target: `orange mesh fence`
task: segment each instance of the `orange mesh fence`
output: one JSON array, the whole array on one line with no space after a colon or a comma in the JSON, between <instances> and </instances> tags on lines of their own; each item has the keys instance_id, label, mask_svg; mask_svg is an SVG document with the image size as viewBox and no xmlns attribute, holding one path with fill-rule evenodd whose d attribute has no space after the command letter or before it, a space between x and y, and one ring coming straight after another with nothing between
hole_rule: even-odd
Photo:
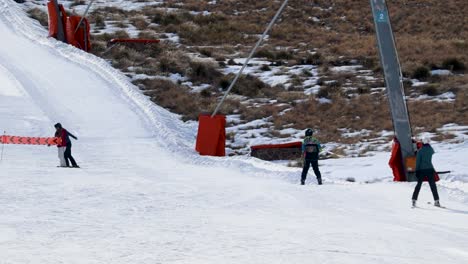
<instances>
[{"instance_id":1,"label":"orange mesh fence","mask_svg":"<svg viewBox=\"0 0 468 264\"><path fill-rule=\"evenodd\" d=\"M17 144L36 145L57 145L61 144L61 138L57 137L26 137L16 136L4 135L0 137L1 138L1 142L0 143L5 144Z\"/></svg>"}]
</instances>

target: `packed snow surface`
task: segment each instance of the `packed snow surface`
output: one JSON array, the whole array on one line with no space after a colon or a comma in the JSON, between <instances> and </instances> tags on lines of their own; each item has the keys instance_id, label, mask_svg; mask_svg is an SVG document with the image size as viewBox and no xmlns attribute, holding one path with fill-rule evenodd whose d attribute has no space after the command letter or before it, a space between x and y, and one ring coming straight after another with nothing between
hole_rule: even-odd
<instances>
[{"instance_id":1,"label":"packed snow surface","mask_svg":"<svg viewBox=\"0 0 468 264\"><path fill-rule=\"evenodd\" d=\"M153 104L132 85L129 80L102 60L46 37L47 33L29 19L14 1L0 0L0 129L11 135L38 136L53 135L53 123L60 122L79 139L73 142L73 153L82 169L55 168L58 163L56 147L17 145L3 145L0 166L0 263L265 263L468 263L468 186L466 128L461 127L459 144L435 144L434 162L438 170L452 170L438 184L442 203L447 209L439 209L427 203L432 200L427 185L422 188L417 209L410 209L410 198L415 183L394 183L387 163L390 153L376 153L371 157L319 161L325 184L319 187L310 173L306 186L298 185L300 170L247 157L200 157L193 149L197 126L182 123L177 116Z\"/></svg>"}]
</instances>

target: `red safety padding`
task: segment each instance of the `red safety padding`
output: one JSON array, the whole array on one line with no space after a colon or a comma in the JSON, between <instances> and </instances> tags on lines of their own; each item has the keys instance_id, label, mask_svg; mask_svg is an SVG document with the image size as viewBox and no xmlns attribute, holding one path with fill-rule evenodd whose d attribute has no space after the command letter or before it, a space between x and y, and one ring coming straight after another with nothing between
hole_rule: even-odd
<instances>
[{"instance_id":1,"label":"red safety padding","mask_svg":"<svg viewBox=\"0 0 468 264\"><path fill-rule=\"evenodd\" d=\"M290 143L274 144L270 144L251 146L251 148L252 150L261 149L282 148L291 148L302 147L302 142L292 142Z\"/></svg>"},{"instance_id":2,"label":"red safety padding","mask_svg":"<svg viewBox=\"0 0 468 264\"><path fill-rule=\"evenodd\" d=\"M86 18L82 21L81 25L75 33L75 31L81 19L81 16L71 16L67 18L66 29L66 34L68 43L76 47L85 51L90 51L91 47L90 34L90 28L88 20Z\"/></svg>"},{"instance_id":3,"label":"red safety padding","mask_svg":"<svg viewBox=\"0 0 468 264\"><path fill-rule=\"evenodd\" d=\"M200 155L219 156L225 156L225 146L226 136L225 132L226 118L224 115L216 115L212 117L208 114L199 114L199 124L195 150L196 149Z\"/></svg>"},{"instance_id":4,"label":"red safety padding","mask_svg":"<svg viewBox=\"0 0 468 264\"><path fill-rule=\"evenodd\" d=\"M57 23L59 14L57 14L55 7L53 3L54 2L49 1L47 4L49 21L49 37L57 38L58 36L58 27ZM65 32L66 29L67 14L66 12L63 6L64 5L59 4L59 12L61 12L62 18L62 25ZM66 34L65 33L65 38L67 38Z\"/></svg>"},{"instance_id":5,"label":"red safety padding","mask_svg":"<svg viewBox=\"0 0 468 264\"><path fill-rule=\"evenodd\" d=\"M406 181L403 164L401 150L400 145L397 139L395 137L394 142L392 148L391 157L389 161L389 165L393 172L394 177L394 181Z\"/></svg>"},{"instance_id":6,"label":"red safety padding","mask_svg":"<svg viewBox=\"0 0 468 264\"><path fill-rule=\"evenodd\" d=\"M37 145L56 145L61 144L61 138L57 137L27 137L17 136L3 135L5 136L1 136L1 143L4 144L18 144Z\"/></svg>"},{"instance_id":7,"label":"red safety padding","mask_svg":"<svg viewBox=\"0 0 468 264\"><path fill-rule=\"evenodd\" d=\"M115 43L136 43L147 44L154 43L158 43L161 41L158 39L112 39L111 38L110 43L114 44Z\"/></svg>"},{"instance_id":8,"label":"red safety padding","mask_svg":"<svg viewBox=\"0 0 468 264\"><path fill-rule=\"evenodd\" d=\"M49 33L49 37L57 38L58 30L57 19L58 15L56 12L53 2L49 2L47 3L48 13Z\"/></svg>"}]
</instances>

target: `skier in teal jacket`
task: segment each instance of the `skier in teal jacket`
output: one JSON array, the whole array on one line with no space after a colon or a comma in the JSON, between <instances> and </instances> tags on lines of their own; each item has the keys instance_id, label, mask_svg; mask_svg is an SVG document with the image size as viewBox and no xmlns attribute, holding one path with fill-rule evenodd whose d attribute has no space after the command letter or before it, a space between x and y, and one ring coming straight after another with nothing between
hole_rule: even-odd
<instances>
[{"instance_id":1,"label":"skier in teal jacket","mask_svg":"<svg viewBox=\"0 0 468 264\"><path fill-rule=\"evenodd\" d=\"M320 144L319 140L313 137L313 130L309 128L305 130L305 137L302 144L302 150L304 161L303 169L301 176L301 185L304 185L305 183L308 171L311 165L316 176L318 184L320 185L322 184L322 180L318 165L319 153L322 148Z\"/></svg>"},{"instance_id":2,"label":"skier in teal jacket","mask_svg":"<svg viewBox=\"0 0 468 264\"><path fill-rule=\"evenodd\" d=\"M429 183L434 200L434 205L440 207L439 197L435 181L435 171L432 162L432 157L435 152L429 143L429 138L423 138L423 146L418 150L416 160L416 174L418 181L413 193L412 199L412 203L413 207L416 206L416 203L422 183L426 176Z\"/></svg>"}]
</instances>

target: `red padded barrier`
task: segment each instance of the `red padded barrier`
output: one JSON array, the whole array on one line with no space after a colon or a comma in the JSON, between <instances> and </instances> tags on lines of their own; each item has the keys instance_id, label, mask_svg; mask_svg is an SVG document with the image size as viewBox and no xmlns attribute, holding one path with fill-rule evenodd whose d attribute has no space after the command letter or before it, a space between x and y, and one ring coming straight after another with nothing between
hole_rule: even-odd
<instances>
[{"instance_id":1,"label":"red padded barrier","mask_svg":"<svg viewBox=\"0 0 468 264\"><path fill-rule=\"evenodd\" d=\"M111 38L110 43L114 44L117 43L136 43L145 44L160 43L160 40L158 39L112 39Z\"/></svg>"},{"instance_id":2,"label":"red padded barrier","mask_svg":"<svg viewBox=\"0 0 468 264\"><path fill-rule=\"evenodd\" d=\"M251 148L252 150L261 149L280 148L289 148L302 147L302 142L289 142L291 143L274 144L270 144L251 146Z\"/></svg>"},{"instance_id":3,"label":"red padded barrier","mask_svg":"<svg viewBox=\"0 0 468 264\"><path fill-rule=\"evenodd\" d=\"M219 156L225 156L225 146L226 136L225 132L226 118L224 115L216 115L212 117L208 114L199 114L199 124L195 150L196 149L200 155Z\"/></svg>"},{"instance_id":4,"label":"red padded barrier","mask_svg":"<svg viewBox=\"0 0 468 264\"><path fill-rule=\"evenodd\" d=\"M57 20L58 14L57 14L53 3L52 2L48 2L47 4L48 12L49 33L49 37L57 38L58 33L58 29Z\"/></svg>"},{"instance_id":5,"label":"red padded barrier","mask_svg":"<svg viewBox=\"0 0 468 264\"><path fill-rule=\"evenodd\" d=\"M88 20L86 18L82 21L81 25L75 33L75 31L81 19L81 16L71 16L67 18L66 29L66 34L68 43L76 47L85 51L90 51L91 47L90 36L90 28Z\"/></svg>"},{"instance_id":6,"label":"red padded barrier","mask_svg":"<svg viewBox=\"0 0 468 264\"><path fill-rule=\"evenodd\" d=\"M404 170L404 166L401 153L400 145L397 139L395 138L393 143L391 157L389 161L389 165L392 169L394 177L394 181L406 181L405 171ZM436 182L440 180L440 178L437 172L434 172L434 176ZM417 143L417 149L421 148L422 147L422 143L418 142ZM412 164L415 168L416 164L415 160L414 159L414 165ZM427 181L427 177L425 177L423 181ZM415 156L411 158L415 159Z\"/></svg>"},{"instance_id":7,"label":"red padded barrier","mask_svg":"<svg viewBox=\"0 0 468 264\"><path fill-rule=\"evenodd\" d=\"M392 148L391 157L389 161L389 165L391 168L393 172L394 177L394 181L406 181L406 178L404 170L402 156L401 152L400 145L397 139L395 137L394 142Z\"/></svg>"}]
</instances>

